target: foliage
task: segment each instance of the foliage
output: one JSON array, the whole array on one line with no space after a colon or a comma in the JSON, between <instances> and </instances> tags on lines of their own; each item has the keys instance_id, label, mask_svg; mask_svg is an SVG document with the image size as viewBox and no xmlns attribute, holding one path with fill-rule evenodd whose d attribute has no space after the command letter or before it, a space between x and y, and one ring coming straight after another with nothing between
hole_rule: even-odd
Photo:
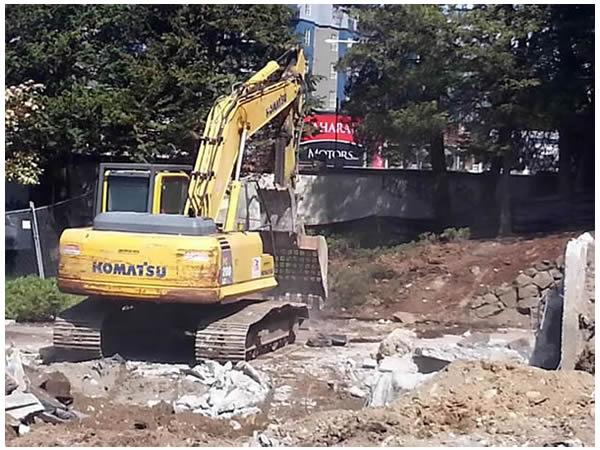
<instances>
[{"instance_id":1,"label":"foliage","mask_svg":"<svg viewBox=\"0 0 600 450\"><path fill-rule=\"evenodd\" d=\"M463 228L448 228L443 231L440 236L440 240L446 242L452 242L468 240L471 234L469 227Z\"/></svg>"},{"instance_id":2,"label":"foliage","mask_svg":"<svg viewBox=\"0 0 600 450\"><path fill-rule=\"evenodd\" d=\"M82 300L82 297L68 294L61 293L58 289L57 284L57 280L53 278L42 279L36 276L28 276L6 281L5 292L6 303L5 306L5 317L19 321L45 321L52 320L58 313Z\"/></svg>"},{"instance_id":3,"label":"foliage","mask_svg":"<svg viewBox=\"0 0 600 450\"><path fill-rule=\"evenodd\" d=\"M289 26L293 10L287 5L140 5L130 4L108 5L31 5L6 6L6 79L8 84L17 84L30 78L46 87L40 98L46 116L30 140L36 143L35 151L42 165L70 153L105 154L141 161L189 154L196 149L198 135L202 132L206 114L216 98L229 91L232 84L243 80L269 60L279 56L297 41Z\"/></svg>"},{"instance_id":4,"label":"foliage","mask_svg":"<svg viewBox=\"0 0 600 450\"><path fill-rule=\"evenodd\" d=\"M10 86L5 89L5 165L6 181L19 183L25 185L34 185L39 183L39 177L42 172L36 152L34 143L29 140L30 133L38 127L38 119L43 108L39 103L39 97L44 85L36 84L30 79L26 82L15 86Z\"/></svg>"},{"instance_id":5,"label":"foliage","mask_svg":"<svg viewBox=\"0 0 600 450\"><path fill-rule=\"evenodd\" d=\"M458 78L460 69L456 62L457 54L453 43L456 26L456 14L438 5L388 5L361 8L356 13L359 17L360 31L367 41L351 48L341 62L341 68L352 72L348 93L350 99L344 106L347 112L356 117L362 117L363 121L357 128L360 140L374 148L385 143L383 156L401 155L405 158L422 148L430 148L432 143L445 129L448 123L453 120L453 112L449 109L450 89Z\"/></svg>"},{"instance_id":6,"label":"foliage","mask_svg":"<svg viewBox=\"0 0 600 450\"><path fill-rule=\"evenodd\" d=\"M431 232L425 232L420 234L418 238L419 243L432 244L443 242L458 242L470 239L471 233L470 228L465 227L463 228L448 228L444 229L442 233L438 234Z\"/></svg>"}]
</instances>

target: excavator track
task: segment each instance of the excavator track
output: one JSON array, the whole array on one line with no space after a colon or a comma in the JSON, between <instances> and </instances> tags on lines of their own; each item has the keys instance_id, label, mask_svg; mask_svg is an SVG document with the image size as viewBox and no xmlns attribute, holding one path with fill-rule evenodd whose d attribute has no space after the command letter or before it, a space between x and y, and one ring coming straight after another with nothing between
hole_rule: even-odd
<instances>
[{"instance_id":1,"label":"excavator track","mask_svg":"<svg viewBox=\"0 0 600 450\"><path fill-rule=\"evenodd\" d=\"M69 359L84 360L102 358L102 327L105 317L116 309L112 303L96 298L88 298L80 303L64 311L56 318L53 330L53 344L54 348Z\"/></svg>"},{"instance_id":2,"label":"excavator track","mask_svg":"<svg viewBox=\"0 0 600 450\"><path fill-rule=\"evenodd\" d=\"M197 324L194 337L194 356L196 360L211 359L222 361L249 360L293 342L298 325L309 316L306 304L279 300L259 301L241 301L231 305L197 306L170 304L155 305L142 302L136 304L119 302L98 298L89 298L65 311L55 320L53 342L60 359L79 361L101 358L122 351L115 345L131 343L136 332L132 327L143 322L148 333L163 336L168 328L182 319L188 330L191 323Z\"/></svg>"},{"instance_id":3,"label":"excavator track","mask_svg":"<svg viewBox=\"0 0 600 450\"><path fill-rule=\"evenodd\" d=\"M195 355L197 360L212 359L223 361L249 360L255 358L261 354L272 351L294 341L297 327L304 319L308 318L308 309L306 304L272 300L260 302L251 303L235 313L220 319L208 318L200 323L196 332L195 343Z\"/></svg>"}]
</instances>

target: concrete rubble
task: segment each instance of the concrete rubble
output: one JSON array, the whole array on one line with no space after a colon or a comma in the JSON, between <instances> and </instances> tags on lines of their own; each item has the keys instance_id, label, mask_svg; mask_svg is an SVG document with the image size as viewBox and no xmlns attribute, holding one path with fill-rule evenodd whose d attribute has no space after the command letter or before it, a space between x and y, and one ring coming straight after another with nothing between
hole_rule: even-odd
<instances>
[{"instance_id":1,"label":"concrete rubble","mask_svg":"<svg viewBox=\"0 0 600 450\"><path fill-rule=\"evenodd\" d=\"M483 334L472 335L468 332L461 336L448 335L432 339L417 339L413 333L407 330L396 329L382 341L377 353L378 361L375 374L370 383L366 406L371 407L382 407L389 404L402 393L417 388L453 361L462 360L477 360L525 362L531 350L533 337L497 336Z\"/></svg>"},{"instance_id":2,"label":"concrete rubble","mask_svg":"<svg viewBox=\"0 0 600 450\"><path fill-rule=\"evenodd\" d=\"M261 412L260 406L264 403L271 388L264 376L246 362L242 361L233 366L230 362L222 365L214 361L206 360L191 369L187 369L183 372L197 377L209 389L201 395L191 394L185 394L173 403L174 411L179 412L189 411L209 417L228 419L235 417L244 417Z\"/></svg>"},{"instance_id":3,"label":"concrete rubble","mask_svg":"<svg viewBox=\"0 0 600 450\"><path fill-rule=\"evenodd\" d=\"M22 361L21 351L11 345L5 351L5 410L6 426L12 429L18 436L30 431L30 425L37 420L49 423L59 423L78 418L78 414L67 407L73 401L70 393L70 384L64 375L56 372L47 376L41 380L34 378L35 373L29 373Z\"/></svg>"}]
</instances>

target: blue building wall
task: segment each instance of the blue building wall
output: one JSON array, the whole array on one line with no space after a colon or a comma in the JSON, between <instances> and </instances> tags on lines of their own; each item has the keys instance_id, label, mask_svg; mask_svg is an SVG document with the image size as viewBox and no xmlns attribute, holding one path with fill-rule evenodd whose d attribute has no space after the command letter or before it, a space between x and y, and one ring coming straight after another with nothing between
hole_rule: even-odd
<instances>
[{"instance_id":1,"label":"blue building wall","mask_svg":"<svg viewBox=\"0 0 600 450\"><path fill-rule=\"evenodd\" d=\"M324 41L336 35L335 41L358 40L358 34L355 29L357 23L333 4L298 4L296 16L293 25L296 33L303 44L310 74L320 75L325 78L317 84L317 88L314 94L324 98L323 112L334 112L336 108L329 97L334 91L336 98L335 104L340 105L345 101L345 88L347 79L345 71L338 72L336 80L331 78L331 64L337 64L347 51L350 46L346 43L337 43L337 51L332 51L332 44ZM310 33L310 43L306 45L304 37L307 29Z\"/></svg>"}]
</instances>

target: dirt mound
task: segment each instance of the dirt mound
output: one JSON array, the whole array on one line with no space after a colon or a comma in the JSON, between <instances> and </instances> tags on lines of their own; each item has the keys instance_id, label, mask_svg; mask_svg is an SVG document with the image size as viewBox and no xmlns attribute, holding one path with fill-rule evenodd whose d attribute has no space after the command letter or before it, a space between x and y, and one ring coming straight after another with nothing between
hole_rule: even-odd
<instances>
[{"instance_id":1,"label":"dirt mound","mask_svg":"<svg viewBox=\"0 0 600 450\"><path fill-rule=\"evenodd\" d=\"M406 445L437 436L451 438L459 435L478 436L498 445L532 442L539 444L550 439L568 439L574 437L589 444L593 444L594 428L594 378L587 373L575 371L551 372L519 364L481 362L454 362L420 388L401 397L387 408L349 412L345 411L314 416L298 423L286 424L274 431L273 438L286 445L302 446L341 445Z\"/></svg>"}]
</instances>

